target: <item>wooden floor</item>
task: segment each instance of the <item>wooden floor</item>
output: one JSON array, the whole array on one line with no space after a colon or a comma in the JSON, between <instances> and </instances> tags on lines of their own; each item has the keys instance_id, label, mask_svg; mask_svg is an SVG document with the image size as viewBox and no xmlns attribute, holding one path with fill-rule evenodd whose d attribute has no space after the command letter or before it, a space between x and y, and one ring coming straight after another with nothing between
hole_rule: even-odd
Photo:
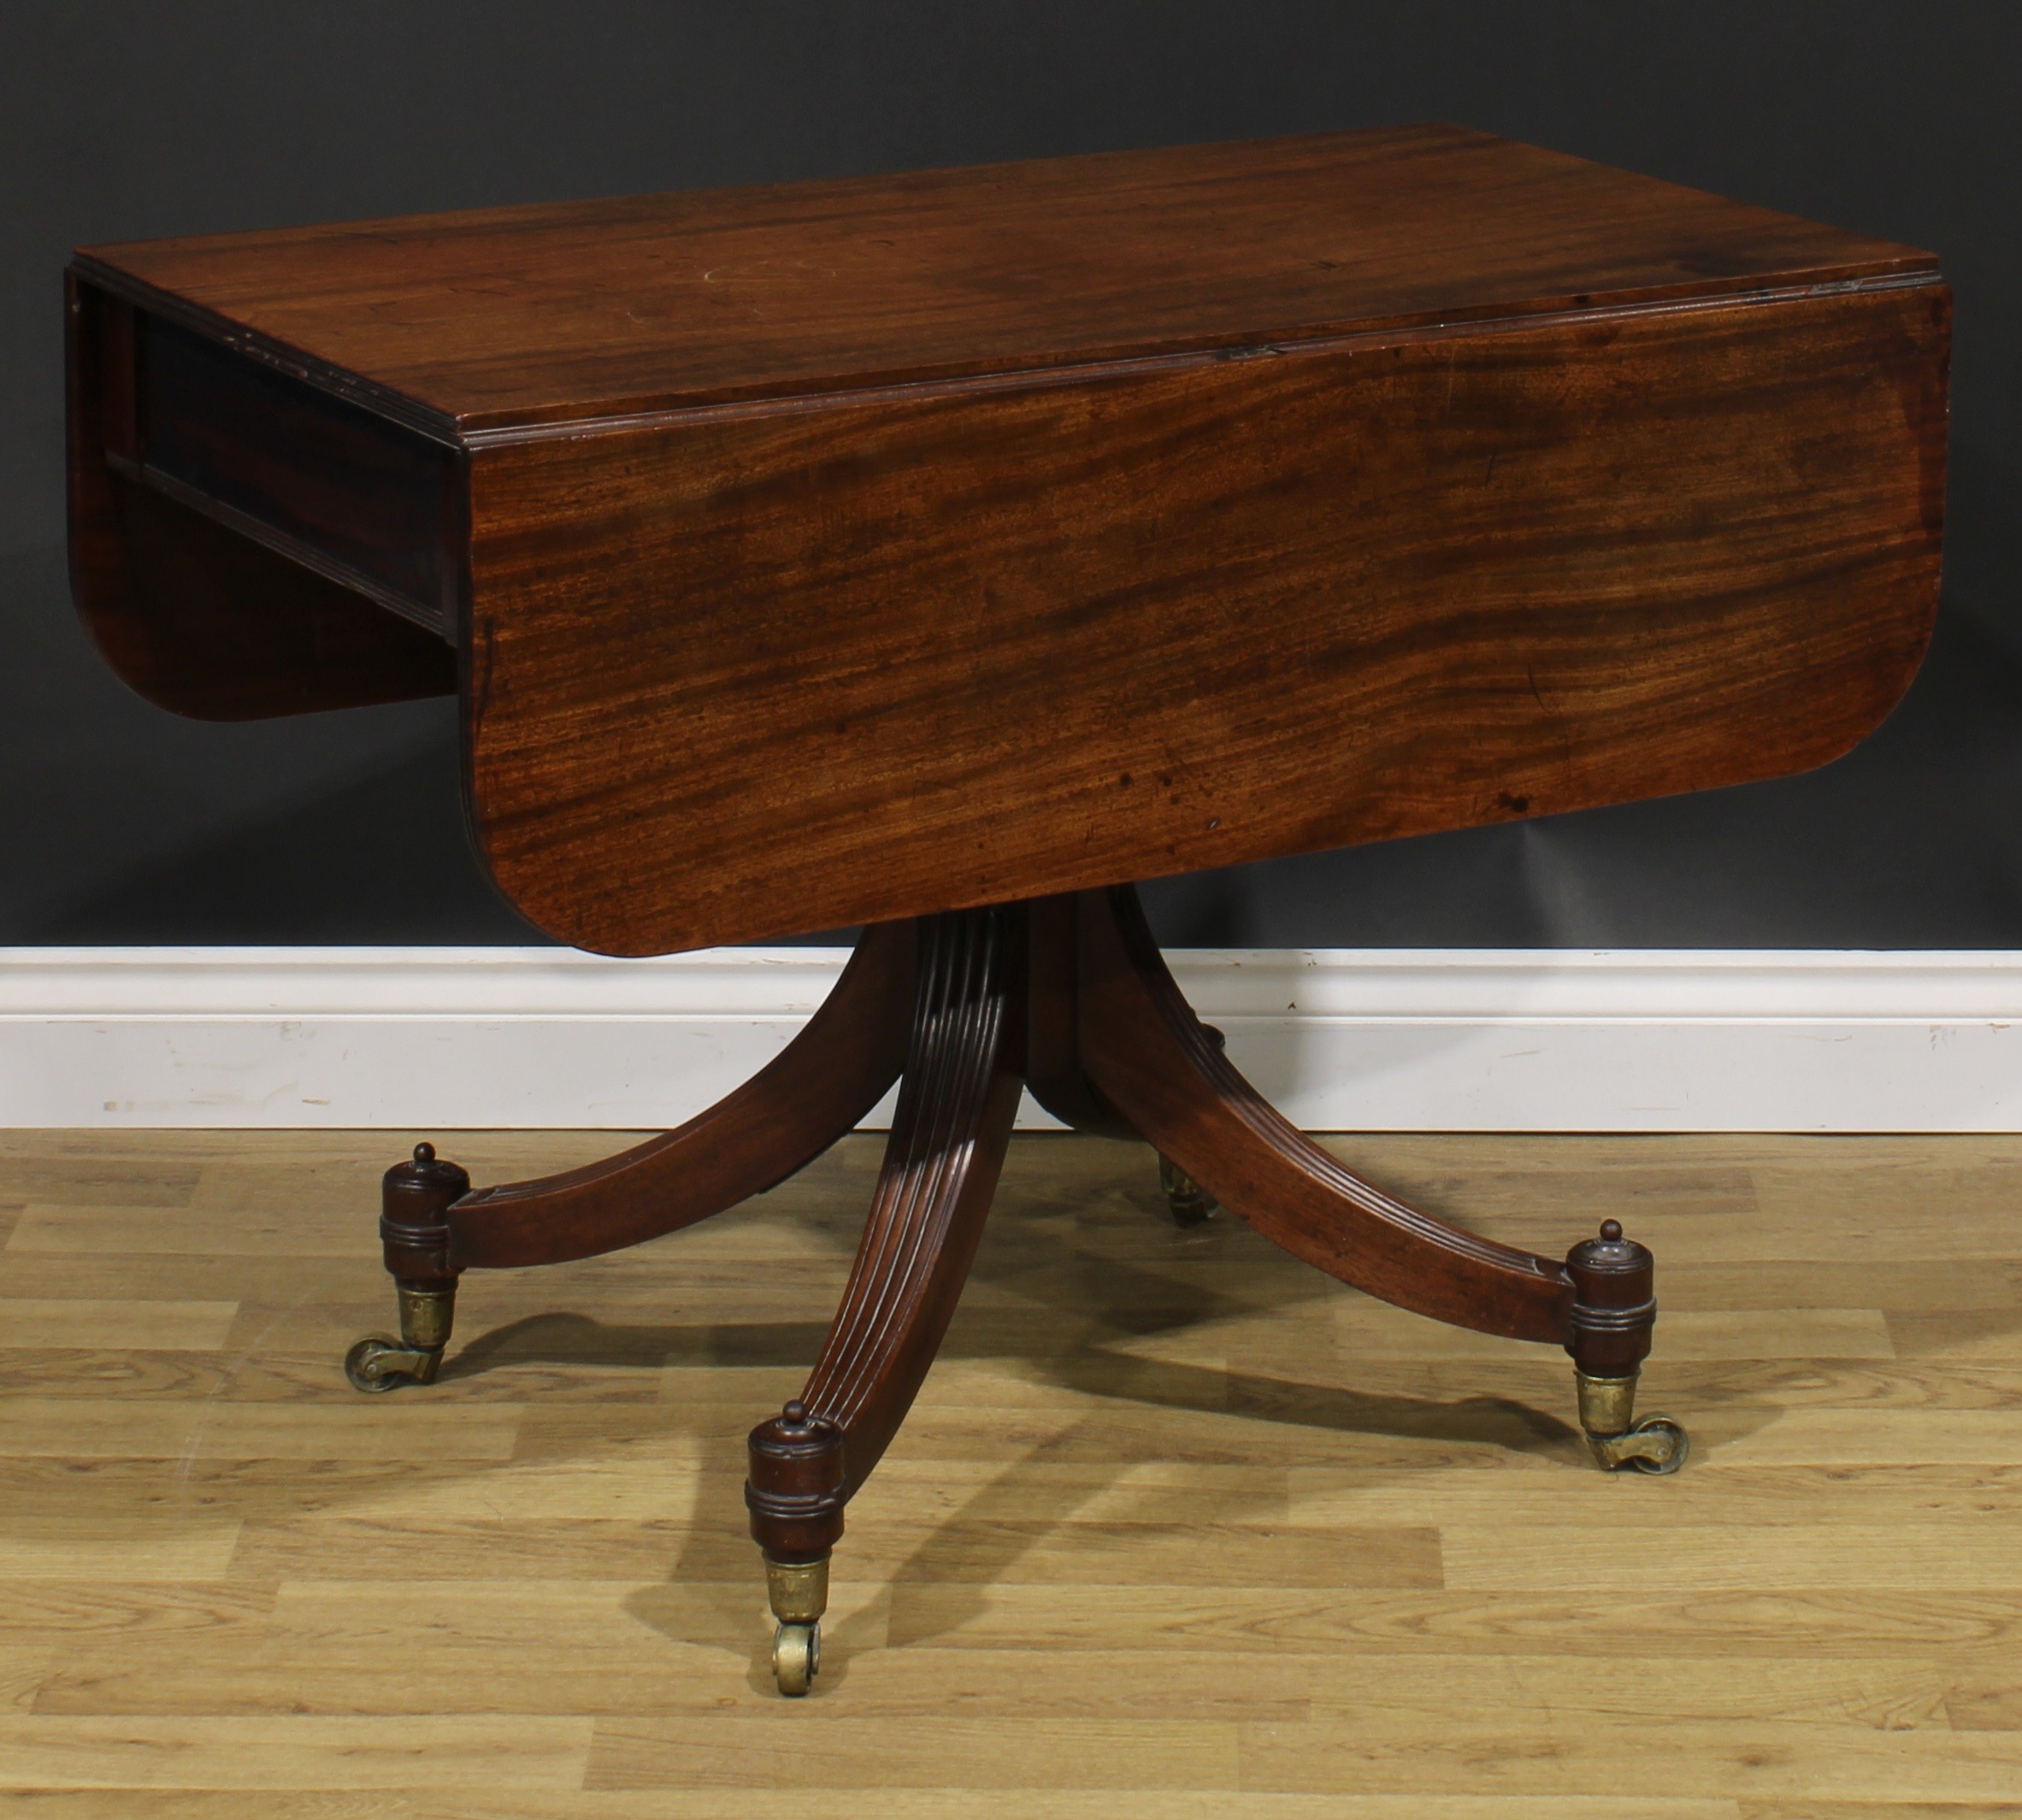
<instances>
[{"instance_id":1,"label":"wooden floor","mask_svg":"<svg viewBox=\"0 0 2022 1820\"><path fill-rule=\"evenodd\" d=\"M375 1175L402 1148L392 1134L10 1134L0 1151L0 1809L63 1819L767 1815L1318 1820L1799 1820L2022 1811L2022 1141L2000 1140L1353 1138L1335 1147L1388 1185L1492 1235L1556 1254L1612 1213L1657 1250L1662 1312L1644 1400L1691 1426L1694 1462L1677 1479L1602 1476L1585 1461L1562 1355L1438 1328L1336 1287L1224 1220L1188 1234L1165 1221L1147 1151L1093 1140L1019 1139L974 1280L923 1400L848 1519L816 1695L787 1703L770 1691L762 1580L740 1505L745 1430L796 1389L839 1292L879 1148L858 1138L752 1208L635 1252L568 1268L466 1278L452 1364L434 1389L360 1397L339 1375L345 1344L391 1314L374 1244ZM618 1146L610 1134L485 1134L442 1142L482 1182L580 1162Z\"/></svg>"}]
</instances>

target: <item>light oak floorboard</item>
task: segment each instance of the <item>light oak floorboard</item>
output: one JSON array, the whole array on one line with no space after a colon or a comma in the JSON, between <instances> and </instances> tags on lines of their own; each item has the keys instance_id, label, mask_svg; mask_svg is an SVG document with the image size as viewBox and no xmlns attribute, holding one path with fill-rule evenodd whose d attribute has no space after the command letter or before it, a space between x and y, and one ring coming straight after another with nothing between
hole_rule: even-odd
<instances>
[{"instance_id":1,"label":"light oak floorboard","mask_svg":"<svg viewBox=\"0 0 2022 1820\"><path fill-rule=\"evenodd\" d=\"M0 1348L115 1348L121 1350L208 1351L225 1346L239 1309L235 1302L14 1299L0 1299Z\"/></svg>"},{"instance_id":2,"label":"light oak floorboard","mask_svg":"<svg viewBox=\"0 0 2022 1820\"><path fill-rule=\"evenodd\" d=\"M1642 1399L1692 1427L1695 1464L1675 1481L1603 1477L1586 1460L1563 1355L1438 1328L1327 1281L1225 1218L1184 1233L1167 1220L1143 1149L1075 1138L1018 1139L969 1293L913 1417L849 1516L813 1699L784 1703L770 1690L763 1584L740 1500L746 1430L799 1387L846 1275L881 1145L852 1139L749 1209L614 1258L465 1279L451 1364L437 1387L366 1399L342 1381L343 1348L393 1314L374 1236L378 1173L425 1135L486 1182L545 1174L622 1148L622 1134L0 1134L0 1811L64 1820L743 1820L768 1791L906 1820L1900 1820L2018 1812L2022 1770L2022 1141L1995 1138L1346 1136L1329 1144L1388 1187L1473 1229L1555 1255L1613 1216L1659 1250L1661 1321Z\"/></svg>"},{"instance_id":3,"label":"light oak floorboard","mask_svg":"<svg viewBox=\"0 0 2022 1820\"><path fill-rule=\"evenodd\" d=\"M748 1790L701 1788L433 1793L429 1790L240 1792L55 1790L15 1795L8 1805L44 1820L124 1820L139 1812L154 1820L752 1820L752 1800ZM1849 1804L1771 1809L1717 1799L1632 1795L1589 1797L1327 1795L1134 1789L1126 1792L1021 1788L1015 1802L1018 1820L1877 1820L1878 1810ZM1003 1792L943 1786L903 1789L885 1785L876 1790L875 1811L884 1820L1005 1820L1008 1803ZM1890 1820L1957 1820L1996 1809L1950 1805L1889 1807Z\"/></svg>"}]
</instances>

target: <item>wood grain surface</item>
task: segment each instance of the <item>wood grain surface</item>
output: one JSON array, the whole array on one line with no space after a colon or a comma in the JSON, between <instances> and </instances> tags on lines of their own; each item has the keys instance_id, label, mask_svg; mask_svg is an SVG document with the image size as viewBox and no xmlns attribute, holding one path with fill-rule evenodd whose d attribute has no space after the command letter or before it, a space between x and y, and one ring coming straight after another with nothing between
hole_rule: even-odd
<instances>
[{"instance_id":1,"label":"wood grain surface","mask_svg":"<svg viewBox=\"0 0 2022 1820\"><path fill-rule=\"evenodd\" d=\"M839 1552L822 1677L808 1701L781 1702L763 1662L771 1628L740 1505L746 1428L798 1388L846 1276L881 1146L855 1138L749 1209L616 1258L469 1281L457 1354L427 1397L357 1398L336 1365L349 1337L386 1313L371 1210L397 1134L18 1134L0 1140L0 1799L56 1820L732 1820L778 1798L911 1817L1282 1820L1916 1820L2009 1813L2022 1778L2022 1287L2011 1138L1357 1138L1325 1140L1346 1163L1500 1242L1535 1248L1615 1214L1664 1255L1664 1341L1646 1397L1693 1422L1695 1462L1675 1480L1606 1478L1584 1458L1563 1358L1415 1319L1334 1284L1229 1222L1175 1229L1144 1147L1055 1136L1017 1138L949 1342ZM602 1156L610 1133L433 1134L486 1179L540 1174Z\"/></svg>"},{"instance_id":2,"label":"wood grain surface","mask_svg":"<svg viewBox=\"0 0 2022 1820\"><path fill-rule=\"evenodd\" d=\"M911 915L1753 780L1834 758L1878 723L1914 674L1935 615L1943 473L1948 293L1925 286L1319 344L1243 361L1189 357L983 392L964 386L686 415L602 436L488 445L475 453L468 732L473 822L493 876L524 913L554 936L604 952L650 953Z\"/></svg>"},{"instance_id":3,"label":"wood grain surface","mask_svg":"<svg viewBox=\"0 0 2022 1820\"><path fill-rule=\"evenodd\" d=\"M776 186L557 203L86 249L81 273L228 333L251 353L327 375L333 386L396 415L463 433L645 410L1344 333L1933 269L1929 254L1451 125L1428 125Z\"/></svg>"},{"instance_id":4,"label":"wood grain surface","mask_svg":"<svg viewBox=\"0 0 2022 1820\"><path fill-rule=\"evenodd\" d=\"M1949 300L1931 256L1459 128L1436 126L93 249L73 266L72 491L74 591L109 659L145 694L182 712L251 716L439 691L447 662L341 610L367 599L437 629L458 651L471 823L493 877L534 923L581 947L644 954L897 918L1777 775L1832 758L1872 727L1907 685L1936 610Z\"/></svg>"}]
</instances>

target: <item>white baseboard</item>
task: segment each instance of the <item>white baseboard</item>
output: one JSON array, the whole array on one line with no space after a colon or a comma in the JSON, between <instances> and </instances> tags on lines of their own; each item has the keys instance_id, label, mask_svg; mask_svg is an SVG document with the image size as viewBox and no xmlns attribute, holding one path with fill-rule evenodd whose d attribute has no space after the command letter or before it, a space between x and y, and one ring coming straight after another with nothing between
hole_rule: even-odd
<instances>
[{"instance_id":1,"label":"white baseboard","mask_svg":"<svg viewBox=\"0 0 2022 1820\"><path fill-rule=\"evenodd\" d=\"M1296 1122L1309 1129L1680 1131L2022 1131L2022 952L1464 951L1176 951L1168 959L1195 1009L1226 1031L1236 1064ZM627 962L545 948L0 949L0 1125L10 1127L664 1128L693 1116L778 1052L829 988L845 956L827 948L739 949ZM1028 1102L1024 1123L1052 1125Z\"/></svg>"}]
</instances>

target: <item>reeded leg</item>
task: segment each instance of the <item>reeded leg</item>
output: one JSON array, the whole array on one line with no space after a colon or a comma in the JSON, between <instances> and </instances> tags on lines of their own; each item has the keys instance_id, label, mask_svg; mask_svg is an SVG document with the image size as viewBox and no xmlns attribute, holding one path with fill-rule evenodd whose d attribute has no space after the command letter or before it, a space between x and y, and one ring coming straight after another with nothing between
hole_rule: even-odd
<instances>
[{"instance_id":1,"label":"reeded leg","mask_svg":"<svg viewBox=\"0 0 2022 1820\"><path fill-rule=\"evenodd\" d=\"M1133 892L1082 894L1081 1057L1094 1087L1173 1164L1252 1228L1314 1266L1397 1305L1474 1330L1561 1345L1568 1339L1574 1287L1565 1265L1447 1226L1363 1181L1287 1122L1229 1063L1217 1038L1194 1016L1165 968Z\"/></svg>"},{"instance_id":2,"label":"reeded leg","mask_svg":"<svg viewBox=\"0 0 2022 1820\"><path fill-rule=\"evenodd\" d=\"M1079 905L1076 896L1065 895L1029 901L1025 905L1026 997L1025 1081L1034 1100L1076 1133L1139 1142L1141 1134L1094 1089L1081 1063L1080 1044Z\"/></svg>"},{"instance_id":3,"label":"reeded leg","mask_svg":"<svg viewBox=\"0 0 2022 1820\"><path fill-rule=\"evenodd\" d=\"M1026 1083L1035 1101L1073 1130L1086 1134L1139 1140L1140 1134L1094 1087L1082 1064L1079 904L1073 895L1033 900L1026 905L1028 944ZM1217 1204L1206 1190L1167 1156L1158 1157L1160 1186L1175 1222L1182 1227L1195 1227L1212 1216ZM1218 1047L1223 1042L1223 1032L1205 1024L1200 1027Z\"/></svg>"},{"instance_id":4,"label":"reeded leg","mask_svg":"<svg viewBox=\"0 0 2022 1820\"><path fill-rule=\"evenodd\" d=\"M856 1127L899 1075L906 1056L915 967L915 925L904 922L868 928L834 988L803 1030L781 1054L734 1092L679 1128L608 1159L551 1177L489 1187L468 1196L451 1213L452 1256L457 1268L500 1268L567 1261L621 1249L698 1222L779 1184Z\"/></svg>"},{"instance_id":5,"label":"reeded leg","mask_svg":"<svg viewBox=\"0 0 2022 1820\"><path fill-rule=\"evenodd\" d=\"M829 1552L843 1533L843 1509L875 1467L911 1406L947 1327L977 1247L1019 1101L1021 1030L1016 990L1019 918L1016 910L958 912L923 920L913 1035L881 1177L842 1303L802 1395L751 1434L746 1498L752 1534L763 1552L775 1620L775 1672L782 1693L805 1694L817 1668Z\"/></svg>"},{"instance_id":6,"label":"reeded leg","mask_svg":"<svg viewBox=\"0 0 2022 1820\"><path fill-rule=\"evenodd\" d=\"M1634 1385L1655 1318L1650 1254L1609 1222L1601 1238L1577 1246L1564 1265L1444 1225L1361 1180L1291 1127L1229 1063L1214 1034L1195 1018L1164 966L1131 891L1082 893L1081 905L1080 1056L1094 1090L1159 1149L1164 1170L1184 1177L1275 1242L1331 1275L1401 1307L1473 1330L1565 1346L1579 1373L1583 1424L1603 1466L1672 1471L1686 1457L1683 1430L1661 1417L1631 1426Z\"/></svg>"},{"instance_id":7,"label":"reeded leg","mask_svg":"<svg viewBox=\"0 0 2022 1820\"><path fill-rule=\"evenodd\" d=\"M829 996L789 1046L736 1091L681 1128L598 1163L546 1178L470 1191L468 1174L423 1146L386 1176L381 1231L400 1300L402 1340L374 1335L354 1345L345 1360L346 1376L361 1391L433 1381L449 1336L457 1276L464 1269L513 1267L570 1260L622 1248L699 1222L785 1180L853 1128L897 1077L905 1054L914 969L914 927L907 922L868 928Z\"/></svg>"},{"instance_id":8,"label":"reeded leg","mask_svg":"<svg viewBox=\"0 0 2022 1820\"><path fill-rule=\"evenodd\" d=\"M399 1311L400 1340L373 1334L351 1346L344 1362L346 1377L360 1391L386 1392L404 1382L433 1383L451 1332L457 1276L448 1259L447 1210L469 1189L469 1176L459 1165L438 1158L431 1144L416 1145L411 1161L394 1165L382 1178L381 1238L386 1269L394 1278Z\"/></svg>"}]
</instances>

